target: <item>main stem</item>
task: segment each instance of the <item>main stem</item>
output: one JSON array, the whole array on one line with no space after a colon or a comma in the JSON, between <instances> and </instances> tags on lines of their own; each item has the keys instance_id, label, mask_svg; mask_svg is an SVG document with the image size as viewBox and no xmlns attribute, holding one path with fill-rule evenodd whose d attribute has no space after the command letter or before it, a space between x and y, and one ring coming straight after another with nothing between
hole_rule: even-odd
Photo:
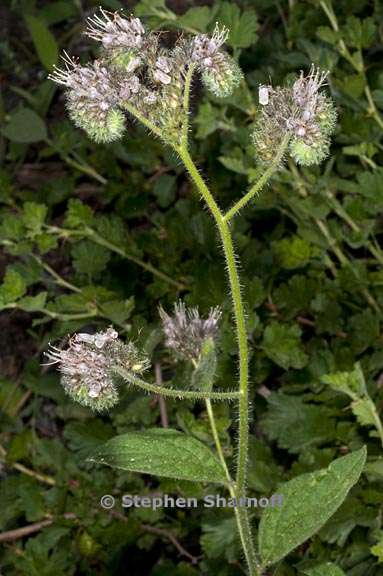
<instances>
[{"instance_id":1,"label":"main stem","mask_svg":"<svg viewBox=\"0 0 383 576\"><path fill-rule=\"evenodd\" d=\"M240 393L239 402L239 427L237 469L235 488L235 495L238 499L246 497L247 460L249 437L248 383L248 349L246 325L239 278L232 239L230 229L221 211L201 176L185 146L179 146L175 148L193 181L206 203L216 223L220 236L227 265L230 288L234 309L234 313L239 352L239 389ZM251 576L256 576L260 574L260 567L255 554L250 524L246 507L237 506L236 511L236 518L241 539Z\"/></svg>"},{"instance_id":2,"label":"main stem","mask_svg":"<svg viewBox=\"0 0 383 576\"><path fill-rule=\"evenodd\" d=\"M236 263L234 249L230 229L221 211L197 169L188 151L184 147L179 147L178 152L186 168L209 208L215 220L221 239L227 266L230 288L233 304L239 351L239 388L240 392L239 407L240 420L239 425L238 455L237 464L236 487L239 498L245 495L247 470L248 437L249 433L248 388L248 346L244 308L242 300L239 276Z\"/></svg>"}]
</instances>

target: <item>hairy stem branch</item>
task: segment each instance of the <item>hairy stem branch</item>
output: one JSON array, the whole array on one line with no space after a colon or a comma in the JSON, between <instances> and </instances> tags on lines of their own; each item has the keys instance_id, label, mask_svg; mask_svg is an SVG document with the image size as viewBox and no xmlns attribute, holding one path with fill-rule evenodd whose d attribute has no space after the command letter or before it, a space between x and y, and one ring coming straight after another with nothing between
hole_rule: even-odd
<instances>
[{"instance_id":1,"label":"hairy stem branch","mask_svg":"<svg viewBox=\"0 0 383 576\"><path fill-rule=\"evenodd\" d=\"M290 138L287 134L282 141L282 142L273 161L256 183L249 190L232 208L228 210L224 216L225 223L227 222L241 210L263 187L277 170L287 147Z\"/></svg>"},{"instance_id":2,"label":"hairy stem branch","mask_svg":"<svg viewBox=\"0 0 383 576\"><path fill-rule=\"evenodd\" d=\"M148 383L134 375L130 372L118 366L113 368L113 371L131 384L146 391L147 392L178 399L193 400L199 400L210 399L214 401L224 401L237 400L240 395L237 391L225 392L226 391L218 392L214 392L194 391L173 389Z\"/></svg>"}]
</instances>

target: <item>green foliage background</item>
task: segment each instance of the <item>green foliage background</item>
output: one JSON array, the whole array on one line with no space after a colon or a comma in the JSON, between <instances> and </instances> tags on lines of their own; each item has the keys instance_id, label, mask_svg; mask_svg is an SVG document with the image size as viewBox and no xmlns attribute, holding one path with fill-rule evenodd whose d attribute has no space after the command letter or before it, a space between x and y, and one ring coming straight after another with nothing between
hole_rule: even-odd
<instances>
[{"instance_id":1,"label":"green foliage background","mask_svg":"<svg viewBox=\"0 0 383 576\"><path fill-rule=\"evenodd\" d=\"M161 367L164 382L187 388L190 376L186 366L176 364L164 349L157 310L159 302L168 310L179 296L204 311L219 303L224 311L219 347L218 387L232 389L236 376L236 355L222 255L213 227L177 160L140 127L132 125L123 142L107 146L93 145L66 117L62 92L45 77L63 47L85 60L93 48L81 34L85 18L100 2L9 0L0 5L0 18L4 23L0 44L2 94L0 98L0 228L2 283L0 287L1 365L2 489L1 529L8 531L46 521L28 537L8 539L0 556L3 574L39 575L116 574L167 576L234 576L244 573L231 510L122 510L120 495L166 493L202 497L212 487L121 472L86 462L87 452L113 435L160 425L158 400L127 389L121 391L122 401L110 414L99 417L69 401L60 387L56 373L39 364L49 341L60 341L68 332L115 325L123 336L136 339ZM259 83L280 83L313 63L331 71L329 88L339 110L339 123L329 159L318 168L299 170L289 163L235 223L235 240L242 264L242 276L251 345L252 416L249 494L271 495L282 481L326 466L330 461L367 443L369 458L362 480L332 519L310 541L293 552L276 569L277 576L312 575L378 576L383 574L382 486L383 482L382 448L368 410L367 391L380 411L382 403L383 361L381 325L383 304L383 251L379 244L383 229L383 3L378 0L338 0L333 4L337 20L330 22L326 14L327 0L270 0L201 2L144 0L135 5L109 0L101 3L106 9L130 8L151 27L196 32L211 30L216 20L230 27L229 46L245 72L246 80L232 97L222 101L206 95L196 83L193 102L195 135L193 153L222 206L229 207L258 175L249 133L258 112L257 93ZM207 418L201 405L165 401L170 424L212 445ZM232 456L236 414L232 406L216 405L217 421L227 457ZM98 501L103 494L114 494L117 504L113 511L102 510ZM333 562L338 568L317 568L325 562ZM358 388L362 370L365 382Z\"/></svg>"}]
</instances>

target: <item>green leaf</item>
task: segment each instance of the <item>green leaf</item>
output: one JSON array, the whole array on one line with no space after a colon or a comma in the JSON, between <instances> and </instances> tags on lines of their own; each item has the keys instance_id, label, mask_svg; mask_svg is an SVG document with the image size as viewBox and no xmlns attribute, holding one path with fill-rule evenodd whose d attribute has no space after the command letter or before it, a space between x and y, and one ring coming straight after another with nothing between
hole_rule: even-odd
<instances>
[{"instance_id":1,"label":"green leaf","mask_svg":"<svg viewBox=\"0 0 383 576\"><path fill-rule=\"evenodd\" d=\"M26 285L25 281L21 275L15 270L11 268L8 268L4 277L2 285L0 287L0 307L14 302L20 298L25 294L26 290Z\"/></svg>"},{"instance_id":2,"label":"green leaf","mask_svg":"<svg viewBox=\"0 0 383 576\"><path fill-rule=\"evenodd\" d=\"M300 339L301 331L299 327L295 325L291 326L287 326L274 321L266 327L263 337L262 347L266 355L277 364L286 370L291 368L301 369L308 363L308 357L304 351Z\"/></svg>"},{"instance_id":3,"label":"green leaf","mask_svg":"<svg viewBox=\"0 0 383 576\"><path fill-rule=\"evenodd\" d=\"M131 432L113 438L100 447L90 456L89 460L125 470L187 480L220 483L225 483L225 475L219 463L209 449L197 439L172 429L159 429L155 428L139 432Z\"/></svg>"},{"instance_id":4,"label":"green leaf","mask_svg":"<svg viewBox=\"0 0 383 576\"><path fill-rule=\"evenodd\" d=\"M366 398L358 400L351 403L351 408L353 413L356 417L359 423L363 426L376 426L376 421L372 409L371 400Z\"/></svg>"},{"instance_id":5,"label":"green leaf","mask_svg":"<svg viewBox=\"0 0 383 576\"><path fill-rule=\"evenodd\" d=\"M282 267L288 269L293 269L304 266L308 263L312 255L312 250L309 243L301 238L296 236L292 238L287 238L273 243L272 248Z\"/></svg>"},{"instance_id":6,"label":"green leaf","mask_svg":"<svg viewBox=\"0 0 383 576\"><path fill-rule=\"evenodd\" d=\"M317 36L322 40L330 44L335 44L339 39L340 34L334 31L334 30L327 26L321 26L317 28Z\"/></svg>"},{"instance_id":7,"label":"green leaf","mask_svg":"<svg viewBox=\"0 0 383 576\"><path fill-rule=\"evenodd\" d=\"M47 292L41 292L34 296L27 296L18 301L18 307L27 312L31 312L43 309L45 306L47 298Z\"/></svg>"},{"instance_id":8,"label":"green leaf","mask_svg":"<svg viewBox=\"0 0 383 576\"><path fill-rule=\"evenodd\" d=\"M157 197L158 203L161 208L166 208L175 200L176 186L176 177L172 175L162 174L156 181L153 191L156 197Z\"/></svg>"},{"instance_id":9,"label":"green leaf","mask_svg":"<svg viewBox=\"0 0 383 576\"><path fill-rule=\"evenodd\" d=\"M51 70L58 60L58 48L56 40L43 21L31 15L25 16L26 23L32 38L36 51L41 62L47 70Z\"/></svg>"},{"instance_id":10,"label":"green leaf","mask_svg":"<svg viewBox=\"0 0 383 576\"><path fill-rule=\"evenodd\" d=\"M32 110L28 108L21 108L11 115L8 123L1 131L3 135L13 142L24 143L32 143L47 139L47 130L44 121Z\"/></svg>"},{"instance_id":11,"label":"green leaf","mask_svg":"<svg viewBox=\"0 0 383 576\"><path fill-rule=\"evenodd\" d=\"M46 217L48 209L46 205L33 202L25 202L23 208L23 212L22 219L27 229L28 229L34 234L38 234L40 233Z\"/></svg>"},{"instance_id":12,"label":"green leaf","mask_svg":"<svg viewBox=\"0 0 383 576\"><path fill-rule=\"evenodd\" d=\"M376 32L376 26L373 18L368 18L361 20L353 15L347 18L345 30L344 31L344 36L346 43L350 46L361 49L362 48L368 48L374 40Z\"/></svg>"},{"instance_id":13,"label":"green leaf","mask_svg":"<svg viewBox=\"0 0 383 576\"><path fill-rule=\"evenodd\" d=\"M307 576L346 576L343 570L334 564L330 562L326 562L319 565L309 569L303 570L303 574Z\"/></svg>"},{"instance_id":14,"label":"green leaf","mask_svg":"<svg viewBox=\"0 0 383 576\"><path fill-rule=\"evenodd\" d=\"M321 444L332 441L335 437L335 424L332 412L327 406L305 403L303 398L299 396L292 396L280 392L270 394L268 398L268 410L265 416L262 420L262 429L270 439L277 441L279 447L289 450L292 453L300 452Z\"/></svg>"},{"instance_id":15,"label":"green leaf","mask_svg":"<svg viewBox=\"0 0 383 576\"><path fill-rule=\"evenodd\" d=\"M80 199L69 199L67 211L65 216L64 225L70 228L82 228L91 224L93 219L93 214L92 210L88 205L83 203Z\"/></svg>"},{"instance_id":16,"label":"green leaf","mask_svg":"<svg viewBox=\"0 0 383 576\"><path fill-rule=\"evenodd\" d=\"M278 490L278 494L284 498L282 506L265 509L262 515L259 530L259 549L262 560L265 565L276 563L318 531L336 511L345 499L349 491L358 480L363 470L367 454L366 446L359 450L333 461L328 468L299 476L282 485Z\"/></svg>"},{"instance_id":17,"label":"green leaf","mask_svg":"<svg viewBox=\"0 0 383 576\"><path fill-rule=\"evenodd\" d=\"M383 563L383 533L381 530L380 532L380 536L379 540L375 545L370 548L371 553L378 558L378 563Z\"/></svg>"},{"instance_id":18,"label":"green leaf","mask_svg":"<svg viewBox=\"0 0 383 576\"><path fill-rule=\"evenodd\" d=\"M88 240L83 240L73 246L72 250L73 264L76 270L80 273L92 276L98 274L104 270L111 256L110 251L105 248L94 243Z\"/></svg>"},{"instance_id":19,"label":"green leaf","mask_svg":"<svg viewBox=\"0 0 383 576\"><path fill-rule=\"evenodd\" d=\"M206 33L207 29L212 17L211 9L207 6L199 6L190 8L186 13L178 17L177 25L186 30L192 31L196 31Z\"/></svg>"},{"instance_id":20,"label":"green leaf","mask_svg":"<svg viewBox=\"0 0 383 576\"><path fill-rule=\"evenodd\" d=\"M223 556L229 562L235 562L240 552L240 548L235 518L229 518L224 519L219 522L210 523L206 522L202 526L203 533L200 539L201 546L208 558L213 558L217 559Z\"/></svg>"},{"instance_id":21,"label":"green leaf","mask_svg":"<svg viewBox=\"0 0 383 576\"><path fill-rule=\"evenodd\" d=\"M227 43L234 48L245 48L250 46L256 42L257 38L257 31L258 27L257 16L254 10L248 9L242 12L241 11L237 4L224 2L219 11L217 17L219 24L224 25L229 29L229 35Z\"/></svg>"},{"instance_id":22,"label":"green leaf","mask_svg":"<svg viewBox=\"0 0 383 576\"><path fill-rule=\"evenodd\" d=\"M356 400L365 394L365 383L364 376L359 363L356 363L353 371L337 372L324 375L321 377L321 381L325 384L329 385L333 390L345 393L352 399Z\"/></svg>"}]
</instances>

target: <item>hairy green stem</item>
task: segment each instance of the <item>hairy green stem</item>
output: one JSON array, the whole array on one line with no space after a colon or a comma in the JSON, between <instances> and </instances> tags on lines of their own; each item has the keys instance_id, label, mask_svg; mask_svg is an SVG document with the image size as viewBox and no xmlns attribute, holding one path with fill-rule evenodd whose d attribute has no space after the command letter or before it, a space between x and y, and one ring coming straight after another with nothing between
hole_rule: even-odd
<instances>
[{"instance_id":1,"label":"hairy green stem","mask_svg":"<svg viewBox=\"0 0 383 576\"><path fill-rule=\"evenodd\" d=\"M148 392L172 398L191 400L202 400L209 399L215 401L224 401L237 400L240 394L236 391L225 392L227 391L215 392L193 391L168 388L148 383L125 369L117 366L112 369L113 370L113 371L131 384Z\"/></svg>"},{"instance_id":2,"label":"hairy green stem","mask_svg":"<svg viewBox=\"0 0 383 576\"><path fill-rule=\"evenodd\" d=\"M218 455L221 465L225 473L229 486L229 490L232 497L234 497L235 493L233 487L233 481L230 474L223 452L222 446L219 437L218 431L216 425L212 404L210 399L206 399L205 404L213 437Z\"/></svg>"},{"instance_id":3,"label":"hairy green stem","mask_svg":"<svg viewBox=\"0 0 383 576\"><path fill-rule=\"evenodd\" d=\"M237 268L233 243L229 226L211 193L197 169L187 149L182 146L174 146L190 176L208 207L216 223L220 236L225 256L233 305L239 352L239 428L237 466L235 489L235 495L238 499L246 497L247 459L248 454L249 432L248 372L248 346L244 308L242 300L239 276ZM246 508L239 506L236 510L237 524L251 576L261 575L260 565L256 557L248 514Z\"/></svg>"},{"instance_id":4,"label":"hairy green stem","mask_svg":"<svg viewBox=\"0 0 383 576\"><path fill-rule=\"evenodd\" d=\"M238 494L245 493L246 481L249 425L248 402L248 348L245 316L241 293L240 283L230 229L210 191L198 171L188 151L181 147L177 150L188 172L209 208L215 220L220 236L225 256L233 304L239 350L240 391L239 410L240 414L238 452L237 473L236 479Z\"/></svg>"},{"instance_id":5,"label":"hairy green stem","mask_svg":"<svg viewBox=\"0 0 383 576\"><path fill-rule=\"evenodd\" d=\"M232 208L228 210L224 216L224 220L227 222L241 210L263 187L277 170L279 166L287 147L291 135L286 135L283 139L278 149L274 159L259 179L250 189Z\"/></svg>"},{"instance_id":6,"label":"hairy green stem","mask_svg":"<svg viewBox=\"0 0 383 576\"><path fill-rule=\"evenodd\" d=\"M240 506L236 506L234 509L241 541L248 564L251 570L255 566L255 572L251 572L251 576L262 574L262 569L255 554L252 540L250 523L247 508ZM223 452L221 443L217 429L212 405L210 400L206 400L205 403L211 429L217 452L220 462L226 476L228 483L228 489L231 497L235 499L238 497L235 489L235 485L229 471Z\"/></svg>"},{"instance_id":7,"label":"hairy green stem","mask_svg":"<svg viewBox=\"0 0 383 576\"><path fill-rule=\"evenodd\" d=\"M183 119L181 133L181 146L187 149L188 141L189 119L189 105L191 84L193 76L195 69L195 64L191 64L186 75L185 80L185 84L183 98Z\"/></svg>"}]
</instances>

